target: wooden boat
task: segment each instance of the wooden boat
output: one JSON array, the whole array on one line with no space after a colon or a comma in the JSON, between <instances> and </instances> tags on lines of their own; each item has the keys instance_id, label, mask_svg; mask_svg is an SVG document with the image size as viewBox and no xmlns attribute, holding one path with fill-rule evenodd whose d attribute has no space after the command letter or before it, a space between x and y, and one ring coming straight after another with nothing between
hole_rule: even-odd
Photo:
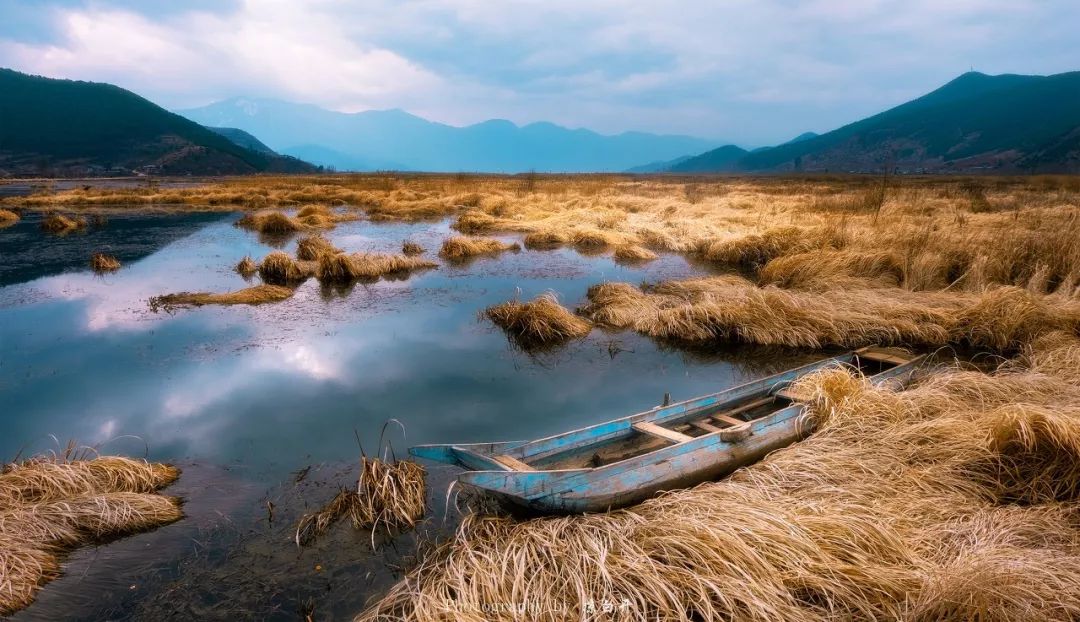
<instances>
[{"instance_id":1,"label":"wooden boat","mask_svg":"<svg viewBox=\"0 0 1080 622\"><path fill-rule=\"evenodd\" d=\"M889 382L904 383L923 358L897 349L870 347L840 355L715 393L538 440L472 444L424 445L409 448L413 456L461 466L469 470L458 477L460 482L494 494L502 500L536 513L571 513L596 512L634 504L662 490L678 489L719 477L805 437L812 431L802 414L803 409L786 390L793 381L812 372L840 365L855 366L875 384Z\"/></svg>"}]
</instances>

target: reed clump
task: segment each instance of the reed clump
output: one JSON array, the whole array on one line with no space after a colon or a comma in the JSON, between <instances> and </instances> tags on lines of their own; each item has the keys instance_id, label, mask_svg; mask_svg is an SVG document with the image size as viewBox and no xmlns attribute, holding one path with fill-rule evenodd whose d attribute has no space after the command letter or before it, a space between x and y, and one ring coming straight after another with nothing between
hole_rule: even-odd
<instances>
[{"instance_id":1,"label":"reed clump","mask_svg":"<svg viewBox=\"0 0 1080 622\"><path fill-rule=\"evenodd\" d=\"M305 261L316 261L322 256L328 254L332 255L343 252L336 247L327 239L319 235L301 237L297 244L297 259Z\"/></svg>"},{"instance_id":2,"label":"reed clump","mask_svg":"<svg viewBox=\"0 0 1080 622\"><path fill-rule=\"evenodd\" d=\"M295 536L296 543L300 546L306 545L327 532L337 521L347 516L355 529L391 531L414 527L425 511L425 470L419 465L410 461L389 461L363 456L361 460L361 470L355 490L343 489L325 506L316 512L304 515L298 523Z\"/></svg>"},{"instance_id":3,"label":"reed clump","mask_svg":"<svg viewBox=\"0 0 1080 622\"><path fill-rule=\"evenodd\" d=\"M236 226L261 233L275 235L282 235L296 232L305 228L304 223L279 211L271 211L267 212L247 213L236 222Z\"/></svg>"},{"instance_id":4,"label":"reed clump","mask_svg":"<svg viewBox=\"0 0 1080 622\"><path fill-rule=\"evenodd\" d=\"M463 214L452 224L452 228L464 234L471 235L494 232L499 229L499 221L496 217L481 211L474 210Z\"/></svg>"},{"instance_id":5,"label":"reed clump","mask_svg":"<svg viewBox=\"0 0 1080 622\"><path fill-rule=\"evenodd\" d=\"M88 459L72 459L68 456L48 455L5 465L0 473L0 615L10 615L30 604L43 584L59 576L61 558L74 548L158 527L182 518L179 499L153 494L177 479L179 472L172 466L118 457L105 456Z\"/></svg>"},{"instance_id":6,"label":"reed clump","mask_svg":"<svg viewBox=\"0 0 1080 622\"><path fill-rule=\"evenodd\" d=\"M420 258L402 255L371 253L357 253L351 254L341 253L334 255L324 255L320 257L314 272L315 277L322 283L335 284L345 284L357 281L372 281L384 277L396 275L406 275L418 270L437 267L437 263Z\"/></svg>"},{"instance_id":7,"label":"reed clump","mask_svg":"<svg viewBox=\"0 0 1080 622\"><path fill-rule=\"evenodd\" d=\"M438 256L451 261L459 261L483 255L494 255L506 251L519 251L522 247L517 243L506 243L494 238L489 238L454 236L444 240Z\"/></svg>"},{"instance_id":8,"label":"reed clump","mask_svg":"<svg viewBox=\"0 0 1080 622\"><path fill-rule=\"evenodd\" d=\"M707 260L752 270L760 269L770 261L783 255L810 251L828 241L821 239L812 232L796 226L769 228L760 234L753 234L731 239L724 239L713 241L704 240L697 251Z\"/></svg>"},{"instance_id":9,"label":"reed clump","mask_svg":"<svg viewBox=\"0 0 1080 622\"><path fill-rule=\"evenodd\" d=\"M16 212L5 209L0 209L0 229L12 226L20 220L20 215Z\"/></svg>"},{"instance_id":10,"label":"reed clump","mask_svg":"<svg viewBox=\"0 0 1080 622\"><path fill-rule=\"evenodd\" d=\"M531 350L554 346L588 335L592 328L592 323L576 315L561 305L553 292L546 292L527 302L513 300L490 307L483 311L483 315L502 329L514 343L526 350Z\"/></svg>"},{"instance_id":11,"label":"reed clump","mask_svg":"<svg viewBox=\"0 0 1080 622\"><path fill-rule=\"evenodd\" d=\"M1016 287L996 287L979 293L911 292L900 289L860 289L805 292L758 286L738 276L723 276L664 282L641 289L625 283L606 283L591 287L582 314L599 325L637 331L657 339L686 342L737 343L799 347L858 346L877 344L932 347L962 345L1009 353L1031 342L1037 335L1057 329L1074 330L1080 325L1080 305L1076 300L1036 295Z\"/></svg>"},{"instance_id":12,"label":"reed clump","mask_svg":"<svg viewBox=\"0 0 1080 622\"><path fill-rule=\"evenodd\" d=\"M236 272L246 279L251 277L258 272L259 265L254 260L251 256L247 255L240 260L234 268Z\"/></svg>"},{"instance_id":13,"label":"reed clump","mask_svg":"<svg viewBox=\"0 0 1080 622\"><path fill-rule=\"evenodd\" d=\"M284 301L292 296L296 292L292 288L283 286L263 284L231 292L221 293L195 292L182 292L157 296L150 299L149 304L152 310L169 310L177 307L188 306L221 305L229 305L244 304L253 305Z\"/></svg>"},{"instance_id":14,"label":"reed clump","mask_svg":"<svg viewBox=\"0 0 1080 622\"><path fill-rule=\"evenodd\" d=\"M992 374L948 367L926 376L905 390L875 385L845 369L831 369L802 379L793 390L806 403L805 423L816 428L815 434L719 481L670 492L630 508L602 514L517 520L470 513L452 538L426 557L392 590L356 619L361 620L443 620L494 602L528 603L530 620L586 619L604 602L613 604L612 619L824 621L846 619L935 620L1072 620L1080 616L1080 531L1076 460L1080 446L1080 390L1073 371L1058 377L1064 361L1080 367L1080 343L1074 333L1056 332L1042 336L1015 359ZM519 620L515 611L492 611L484 619Z\"/></svg>"},{"instance_id":15,"label":"reed clump","mask_svg":"<svg viewBox=\"0 0 1080 622\"><path fill-rule=\"evenodd\" d=\"M121 265L120 261L113 256L102 252L96 252L91 255L90 266L93 271L100 274L104 273L113 272L120 269Z\"/></svg>"},{"instance_id":16,"label":"reed clump","mask_svg":"<svg viewBox=\"0 0 1080 622\"><path fill-rule=\"evenodd\" d=\"M659 257L656 253L642 246L630 244L617 247L614 253L615 260L625 263L640 263L654 260Z\"/></svg>"},{"instance_id":17,"label":"reed clump","mask_svg":"<svg viewBox=\"0 0 1080 622\"><path fill-rule=\"evenodd\" d=\"M402 244L402 254L408 257L413 257L421 255L425 253L425 250L423 246L413 241L406 240Z\"/></svg>"},{"instance_id":18,"label":"reed clump","mask_svg":"<svg viewBox=\"0 0 1080 622\"><path fill-rule=\"evenodd\" d=\"M567 236L559 232L551 231L530 232L524 237L523 242L526 248L538 250L546 250L556 248L565 245L569 240Z\"/></svg>"},{"instance_id":19,"label":"reed clump","mask_svg":"<svg viewBox=\"0 0 1080 622\"><path fill-rule=\"evenodd\" d=\"M904 279L904 270L901 258L893 252L865 252L846 250L821 249L816 251L785 255L772 259L762 267L758 274L758 282L763 285L774 285L787 289L817 290L863 288L876 287L898 287Z\"/></svg>"},{"instance_id":20,"label":"reed clump","mask_svg":"<svg viewBox=\"0 0 1080 622\"><path fill-rule=\"evenodd\" d=\"M275 251L270 253L259 263L258 272L264 283L271 285L279 285L283 286L301 283L315 274L317 263L313 261L304 261L294 259L286 253L281 251Z\"/></svg>"},{"instance_id":21,"label":"reed clump","mask_svg":"<svg viewBox=\"0 0 1080 622\"><path fill-rule=\"evenodd\" d=\"M84 229L88 226L88 222L86 218L79 216L69 216L61 214L49 214L43 218L41 225L41 229L49 233L62 234Z\"/></svg>"}]
</instances>

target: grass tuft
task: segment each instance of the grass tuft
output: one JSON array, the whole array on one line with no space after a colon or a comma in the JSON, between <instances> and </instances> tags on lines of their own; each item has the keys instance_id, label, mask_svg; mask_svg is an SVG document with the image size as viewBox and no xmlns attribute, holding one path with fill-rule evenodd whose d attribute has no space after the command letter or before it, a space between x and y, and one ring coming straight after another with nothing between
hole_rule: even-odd
<instances>
[{"instance_id":1,"label":"grass tuft","mask_svg":"<svg viewBox=\"0 0 1080 622\"><path fill-rule=\"evenodd\" d=\"M297 259L305 261L316 261L322 256L328 254L332 255L342 252L329 241L320 235L304 236L297 242Z\"/></svg>"},{"instance_id":2,"label":"grass tuft","mask_svg":"<svg viewBox=\"0 0 1080 622\"><path fill-rule=\"evenodd\" d=\"M113 256L101 252L97 252L92 254L90 261L90 266L93 271L100 274L102 273L113 272L120 269L121 265L120 261Z\"/></svg>"},{"instance_id":3,"label":"grass tuft","mask_svg":"<svg viewBox=\"0 0 1080 622\"><path fill-rule=\"evenodd\" d=\"M301 546L308 544L327 532L337 521L347 516L355 529L369 529L373 532L380 528L390 531L413 527L425 512L425 470L419 465L410 461L389 462L364 456L361 460L361 470L356 490L340 490L331 501L317 512L304 515L298 523L295 538L297 544Z\"/></svg>"},{"instance_id":4,"label":"grass tuft","mask_svg":"<svg viewBox=\"0 0 1080 622\"><path fill-rule=\"evenodd\" d=\"M54 456L41 456L6 465L0 473L0 615L7 616L29 605L42 585L60 575L60 559L71 549L168 524L182 518L179 499L152 494L176 480L179 473L174 467L119 457L99 457L87 460L70 460Z\"/></svg>"},{"instance_id":5,"label":"grass tuft","mask_svg":"<svg viewBox=\"0 0 1080 622\"><path fill-rule=\"evenodd\" d=\"M5 209L0 209L0 229L12 226L20 220L20 215L16 212Z\"/></svg>"},{"instance_id":6,"label":"grass tuft","mask_svg":"<svg viewBox=\"0 0 1080 622\"><path fill-rule=\"evenodd\" d=\"M408 257L412 257L421 255L425 253L425 249L419 243L407 240L402 243L402 253Z\"/></svg>"},{"instance_id":7,"label":"grass tuft","mask_svg":"<svg viewBox=\"0 0 1080 622\"><path fill-rule=\"evenodd\" d=\"M189 306L247 304L252 305L283 301L291 297L296 292L291 288L283 286L263 284L228 293L184 292L157 296L150 299L149 304L152 310L170 310L177 307Z\"/></svg>"},{"instance_id":8,"label":"grass tuft","mask_svg":"<svg viewBox=\"0 0 1080 622\"><path fill-rule=\"evenodd\" d=\"M86 218L79 216L68 216L60 214L49 214L41 221L41 229L49 233L63 234L78 230L85 229L89 223Z\"/></svg>"},{"instance_id":9,"label":"grass tuft","mask_svg":"<svg viewBox=\"0 0 1080 622\"><path fill-rule=\"evenodd\" d=\"M282 251L275 251L270 253L259 263L258 270L260 277L267 285L294 285L304 281L315 273L316 266L315 262L307 261L298 261Z\"/></svg>"},{"instance_id":10,"label":"grass tuft","mask_svg":"<svg viewBox=\"0 0 1080 622\"><path fill-rule=\"evenodd\" d=\"M457 261L484 255L492 255L507 251L519 251L522 247L517 243L505 243L497 239L460 236L454 236L444 241L438 255L446 260Z\"/></svg>"},{"instance_id":11,"label":"grass tuft","mask_svg":"<svg viewBox=\"0 0 1080 622\"><path fill-rule=\"evenodd\" d=\"M235 267L235 271L246 279L252 277L257 272L259 267L252 257L247 255L239 261Z\"/></svg>"},{"instance_id":12,"label":"grass tuft","mask_svg":"<svg viewBox=\"0 0 1080 622\"><path fill-rule=\"evenodd\" d=\"M406 275L417 270L437 267L437 263L422 258L400 255L369 253L361 253L349 254L342 253L335 255L323 255L319 260L314 274L320 283L333 284L346 284L358 281L373 281L383 277L395 275Z\"/></svg>"},{"instance_id":13,"label":"grass tuft","mask_svg":"<svg viewBox=\"0 0 1080 622\"><path fill-rule=\"evenodd\" d=\"M575 315L559 303L555 294L550 291L527 302L513 300L487 308L482 314L505 331L514 343L526 350L538 349L561 344L573 339L584 337L591 331L592 325L586 320Z\"/></svg>"},{"instance_id":14,"label":"grass tuft","mask_svg":"<svg viewBox=\"0 0 1080 622\"><path fill-rule=\"evenodd\" d=\"M638 245L624 245L616 248L614 254L615 260L624 263L638 263L650 261L657 259L658 255L654 252L648 249Z\"/></svg>"},{"instance_id":15,"label":"grass tuft","mask_svg":"<svg viewBox=\"0 0 1080 622\"><path fill-rule=\"evenodd\" d=\"M546 250L556 248L566 244L569 240L568 236L558 232L552 231L543 231L528 233L524 238L523 242L526 248L538 250Z\"/></svg>"}]
</instances>

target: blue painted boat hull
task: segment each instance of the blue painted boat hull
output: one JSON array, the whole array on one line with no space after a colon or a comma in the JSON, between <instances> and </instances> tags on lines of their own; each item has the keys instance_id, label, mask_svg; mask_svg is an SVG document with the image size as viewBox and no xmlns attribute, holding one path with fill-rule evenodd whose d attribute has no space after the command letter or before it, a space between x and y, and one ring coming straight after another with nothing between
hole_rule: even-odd
<instances>
[{"instance_id":1,"label":"blue painted boat hull","mask_svg":"<svg viewBox=\"0 0 1080 622\"><path fill-rule=\"evenodd\" d=\"M604 511L637 503L662 491L687 487L722 476L806 437L813 430L799 403L782 403L783 389L802 376L831 366L856 364L865 349L812 364L716 393L543 439L532 441L454 445L423 445L409 449L413 456L459 465L469 470L458 477L460 482L492 494L507 503L534 513L579 513ZM597 449L601 451L640 438L640 424L672 426L709 417L708 413L723 412L738 405L772 398L782 404L774 409L763 405L768 412L741 425L737 439L733 437L734 427L693 437L675 432L669 444L597 466L565 468L566 456L573 458ZM923 357L904 357L889 353L894 365L869 377L873 383L904 382Z\"/></svg>"}]
</instances>

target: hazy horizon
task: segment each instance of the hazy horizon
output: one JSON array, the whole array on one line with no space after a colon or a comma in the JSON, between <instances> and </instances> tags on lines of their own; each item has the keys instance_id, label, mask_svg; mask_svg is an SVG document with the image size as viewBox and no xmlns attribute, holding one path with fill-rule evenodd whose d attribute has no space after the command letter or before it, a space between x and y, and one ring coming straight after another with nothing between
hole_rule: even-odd
<instances>
[{"instance_id":1,"label":"hazy horizon","mask_svg":"<svg viewBox=\"0 0 1080 622\"><path fill-rule=\"evenodd\" d=\"M749 146L776 144L807 131L823 132L922 95L970 69L988 73L1053 74L1075 69L1080 47L1070 28L1080 20L1080 6L1062 1L1041 3L971 2L771 2L685 3L676 10L642 3L513 2L493 4L462 0L396 3L377 2L246 0L173 4L127 0L51 0L47 2L0 1L0 65L45 76L109 82L134 91L171 110L194 108L235 97L270 98L346 112L400 109L432 121L460 127L499 118L523 125L542 121L609 134L633 131L694 136Z\"/></svg>"}]
</instances>

